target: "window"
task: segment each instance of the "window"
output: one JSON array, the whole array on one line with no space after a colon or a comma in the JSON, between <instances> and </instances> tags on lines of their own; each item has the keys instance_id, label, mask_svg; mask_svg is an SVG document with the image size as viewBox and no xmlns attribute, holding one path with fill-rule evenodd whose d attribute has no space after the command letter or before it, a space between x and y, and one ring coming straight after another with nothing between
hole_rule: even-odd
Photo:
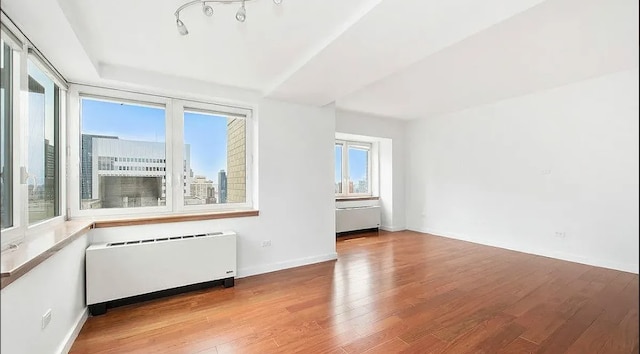
<instances>
[{"instance_id":1,"label":"window","mask_svg":"<svg viewBox=\"0 0 640 354\"><path fill-rule=\"evenodd\" d=\"M3 249L11 243L19 242L28 230L64 221L61 211L65 209L64 201L61 197L63 174L61 155L62 140L60 135L65 121L65 91L66 83L30 43L2 13L2 25L0 41L0 214L2 233L1 245Z\"/></svg>"},{"instance_id":2,"label":"window","mask_svg":"<svg viewBox=\"0 0 640 354\"><path fill-rule=\"evenodd\" d=\"M166 205L166 194L162 192L166 182L166 174L156 169L141 171L141 167L149 167L138 161L142 158L162 158L166 157L165 131L165 108L161 106L145 105L83 97L81 101L81 130L80 209L123 208L149 207Z\"/></svg>"},{"instance_id":3,"label":"window","mask_svg":"<svg viewBox=\"0 0 640 354\"><path fill-rule=\"evenodd\" d=\"M229 117L209 112L187 110L184 112L185 174L184 205L242 203L246 201L246 132L245 119L231 116Z\"/></svg>"},{"instance_id":4,"label":"window","mask_svg":"<svg viewBox=\"0 0 640 354\"><path fill-rule=\"evenodd\" d=\"M335 161L336 165L335 180L335 191L336 195L345 196L372 195L371 174L371 144L362 142L340 141L336 141L335 148Z\"/></svg>"},{"instance_id":5,"label":"window","mask_svg":"<svg viewBox=\"0 0 640 354\"><path fill-rule=\"evenodd\" d=\"M13 86L12 82L13 74L13 49L3 40L1 40L2 51L0 53L0 113L0 134L2 141L0 145L0 191L1 197L0 204L1 228L5 229L13 226L13 172L12 143L13 91Z\"/></svg>"},{"instance_id":6,"label":"window","mask_svg":"<svg viewBox=\"0 0 640 354\"><path fill-rule=\"evenodd\" d=\"M31 57L28 61L28 123L27 148L28 154L27 167L28 175L27 179L28 195L28 220L31 224L60 215L59 210L59 175L58 171L59 161L58 147L59 135L59 87L38 67Z\"/></svg>"},{"instance_id":7,"label":"window","mask_svg":"<svg viewBox=\"0 0 640 354\"><path fill-rule=\"evenodd\" d=\"M71 216L125 215L151 213L182 213L180 212L252 208L250 161L250 123L251 111L247 109L133 93L115 90L75 85L70 90L70 107L77 107L78 127L70 127L72 136L78 136L70 154L80 157L80 164L70 166L71 178L77 175L77 181L70 180Z\"/></svg>"}]
</instances>

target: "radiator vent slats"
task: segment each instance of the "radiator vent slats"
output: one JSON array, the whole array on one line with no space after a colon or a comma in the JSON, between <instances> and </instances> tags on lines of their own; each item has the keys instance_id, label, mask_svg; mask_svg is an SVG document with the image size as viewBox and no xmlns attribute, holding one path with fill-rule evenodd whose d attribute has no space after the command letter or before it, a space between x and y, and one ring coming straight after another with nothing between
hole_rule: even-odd
<instances>
[{"instance_id":1,"label":"radiator vent slats","mask_svg":"<svg viewBox=\"0 0 640 354\"><path fill-rule=\"evenodd\" d=\"M152 239L139 240L108 243L107 247L119 246L148 243L157 242L173 241L185 239L196 238L211 236L222 235L222 232L213 232L211 233L179 236L168 237L164 237Z\"/></svg>"}]
</instances>

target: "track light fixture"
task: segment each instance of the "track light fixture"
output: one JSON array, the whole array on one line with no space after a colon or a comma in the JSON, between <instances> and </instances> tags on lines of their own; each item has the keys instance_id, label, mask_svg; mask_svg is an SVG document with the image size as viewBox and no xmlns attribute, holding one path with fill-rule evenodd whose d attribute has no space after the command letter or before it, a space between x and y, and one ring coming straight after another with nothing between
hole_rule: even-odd
<instances>
[{"instance_id":1,"label":"track light fixture","mask_svg":"<svg viewBox=\"0 0 640 354\"><path fill-rule=\"evenodd\" d=\"M179 34L185 36L183 35L187 35L189 33L186 27L182 21L178 18L176 18L176 23Z\"/></svg>"},{"instance_id":2,"label":"track light fixture","mask_svg":"<svg viewBox=\"0 0 640 354\"><path fill-rule=\"evenodd\" d=\"M235 16L237 21L241 22L245 22L246 18L246 13L245 2L243 1L241 6L238 10Z\"/></svg>"},{"instance_id":3,"label":"track light fixture","mask_svg":"<svg viewBox=\"0 0 640 354\"><path fill-rule=\"evenodd\" d=\"M180 12L186 8L195 5L201 5L203 14L209 17L213 15L214 11L213 7L208 3L215 3L227 5L237 3L241 3L240 7L237 11L235 17L237 21L241 22L245 22L247 16L246 11L245 2L255 1L257 0L192 0L182 5L176 10L174 14L176 18L176 23L179 34L183 35L187 35L189 33L184 23L180 19ZM282 2L282 0L272 0L276 5L280 5Z\"/></svg>"}]
</instances>

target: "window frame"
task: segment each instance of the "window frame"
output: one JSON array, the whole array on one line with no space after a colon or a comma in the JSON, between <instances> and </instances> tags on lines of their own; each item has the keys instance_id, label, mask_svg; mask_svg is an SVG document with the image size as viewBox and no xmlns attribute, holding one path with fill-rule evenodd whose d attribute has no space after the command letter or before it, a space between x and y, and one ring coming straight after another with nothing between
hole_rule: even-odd
<instances>
[{"instance_id":1,"label":"window frame","mask_svg":"<svg viewBox=\"0 0 640 354\"><path fill-rule=\"evenodd\" d=\"M192 212L215 211L242 209L249 209L253 207L252 198L253 193L252 172L252 146L251 142L253 141L251 120L253 111L239 107L224 106L217 104L200 102L181 99L176 99L174 106L176 116L181 124L176 124L173 131L174 141L180 141L182 144L177 144L174 150L174 159L179 157L181 161L184 154L184 113L190 111L200 112L206 114L211 114L229 117L236 117L245 120L245 194L246 198L244 203L207 204L201 205L184 205L184 193L177 193L174 197L175 203L174 207L177 212ZM181 173L179 183L180 191L185 182Z\"/></svg>"},{"instance_id":2,"label":"window frame","mask_svg":"<svg viewBox=\"0 0 640 354\"><path fill-rule=\"evenodd\" d=\"M354 197L369 197L373 196L372 183L372 174L373 144L369 142L335 139L334 149L338 145L342 146L342 174L341 178L342 184L342 193L335 193L335 197L345 198ZM362 149L367 151L367 173L368 193L353 193L349 192L349 156L349 148L353 148Z\"/></svg>"},{"instance_id":3,"label":"window frame","mask_svg":"<svg viewBox=\"0 0 640 354\"><path fill-rule=\"evenodd\" d=\"M12 49L12 111L11 115L12 149L12 207L13 225L2 230L0 241L2 251L14 244L22 242L27 235L34 234L64 222L66 218L66 168L66 158L64 152L66 141L65 133L67 121L66 98L68 83L22 33L14 23L2 11L1 16L2 23L0 30L3 39ZM55 143L55 152L58 158L54 173L57 177L55 188L57 208L59 215L29 224L29 218L28 185L26 181L28 161L28 138L22 132L28 131L29 117L28 63L29 59L54 83L54 87L59 90L53 94L59 98L58 105L52 109L57 109L58 120L54 135L59 139Z\"/></svg>"},{"instance_id":4,"label":"window frame","mask_svg":"<svg viewBox=\"0 0 640 354\"><path fill-rule=\"evenodd\" d=\"M247 210L253 208L253 192L254 188L253 161L252 108L219 104L174 97L142 93L110 88L76 84L71 84L69 91L68 107L69 123L67 131L69 144L68 148L69 152L67 202L70 207L68 213L71 218L80 218L93 217L99 219L156 215L174 215L235 210ZM85 97L109 101L165 107L166 189L166 201L165 206L121 208L81 209L80 189L81 155L82 151L81 134L81 99ZM182 163L184 151L184 109L226 116L244 117L246 130L246 203L196 205L184 206Z\"/></svg>"}]
</instances>

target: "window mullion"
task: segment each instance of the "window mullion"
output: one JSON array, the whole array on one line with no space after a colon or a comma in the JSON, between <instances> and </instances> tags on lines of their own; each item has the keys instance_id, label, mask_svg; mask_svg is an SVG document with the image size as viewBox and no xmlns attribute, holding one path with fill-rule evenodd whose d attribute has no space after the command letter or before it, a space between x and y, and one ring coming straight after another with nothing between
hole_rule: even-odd
<instances>
[{"instance_id":1,"label":"window mullion","mask_svg":"<svg viewBox=\"0 0 640 354\"><path fill-rule=\"evenodd\" d=\"M170 104L172 105L171 113L172 127L170 140L173 150L166 155L171 157L171 161L168 161L168 168L172 172L167 174L172 180L167 182L167 196L171 195L173 200L172 207L172 211L184 211L183 178L183 166L184 144L183 140L184 122L184 101L173 99Z\"/></svg>"},{"instance_id":2,"label":"window mullion","mask_svg":"<svg viewBox=\"0 0 640 354\"><path fill-rule=\"evenodd\" d=\"M349 174L348 169L349 165L348 160L348 143L345 142L343 145L343 152L342 150L343 156L343 195L347 196L350 194L349 189Z\"/></svg>"}]
</instances>

